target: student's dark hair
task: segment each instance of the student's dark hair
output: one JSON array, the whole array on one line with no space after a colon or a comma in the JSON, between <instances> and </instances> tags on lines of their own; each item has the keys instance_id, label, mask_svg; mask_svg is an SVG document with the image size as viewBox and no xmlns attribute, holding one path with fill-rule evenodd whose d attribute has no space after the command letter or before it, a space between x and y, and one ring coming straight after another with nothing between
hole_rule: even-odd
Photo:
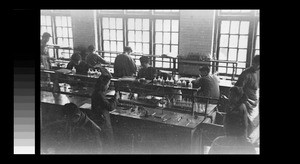
<instances>
[{"instance_id":1,"label":"student's dark hair","mask_svg":"<svg viewBox=\"0 0 300 164\"><path fill-rule=\"evenodd\" d=\"M242 97L244 94L243 88L242 87L234 86L230 88L229 91L230 93L234 95L234 96L240 98L238 99L242 98Z\"/></svg>"},{"instance_id":2,"label":"student's dark hair","mask_svg":"<svg viewBox=\"0 0 300 164\"><path fill-rule=\"evenodd\" d=\"M201 66L199 69L199 71L207 71L209 74L210 70L209 66L205 65L206 66Z\"/></svg>"},{"instance_id":3,"label":"student's dark hair","mask_svg":"<svg viewBox=\"0 0 300 164\"><path fill-rule=\"evenodd\" d=\"M82 59L81 55L78 53L74 53L71 57L71 61L77 62L78 61Z\"/></svg>"},{"instance_id":4,"label":"student's dark hair","mask_svg":"<svg viewBox=\"0 0 300 164\"><path fill-rule=\"evenodd\" d=\"M63 108L64 108L63 112L67 119L71 119L72 118L76 115L81 113L80 109L78 108L76 104L72 103L69 103L65 104Z\"/></svg>"},{"instance_id":5,"label":"student's dark hair","mask_svg":"<svg viewBox=\"0 0 300 164\"><path fill-rule=\"evenodd\" d=\"M140 57L139 61L140 59L140 63L149 63L150 61L150 60L147 56L144 56Z\"/></svg>"},{"instance_id":6,"label":"student's dark hair","mask_svg":"<svg viewBox=\"0 0 300 164\"><path fill-rule=\"evenodd\" d=\"M260 62L260 55L255 55L253 58L253 63L255 63L259 64Z\"/></svg>"},{"instance_id":7,"label":"student's dark hair","mask_svg":"<svg viewBox=\"0 0 300 164\"><path fill-rule=\"evenodd\" d=\"M124 47L124 52L132 52L132 48L128 46Z\"/></svg>"},{"instance_id":8,"label":"student's dark hair","mask_svg":"<svg viewBox=\"0 0 300 164\"><path fill-rule=\"evenodd\" d=\"M90 52L95 50L95 47L93 45L89 45L88 47L88 51L90 51Z\"/></svg>"},{"instance_id":9,"label":"student's dark hair","mask_svg":"<svg viewBox=\"0 0 300 164\"><path fill-rule=\"evenodd\" d=\"M102 68L100 68L100 70L101 74L97 80L95 85L94 87L94 91L98 92L99 91L104 91L104 87L107 85L110 80L111 80L112 76L107 70L108 69Z\"/></svg>"},{"instance_id":10,"label":"student's dark hair","mask_svg":"<svg viewBox=\"0 0 300 164\"><path fill-rule=\"evenodd\" d=\"M51 37L51 34L47 32L44 32L42 36L42 38Z\"/></svg>"},{"instance_id":11,"label":"student's dark hair","mask_svg":"<svg viewBox=\"0 0 300 164\"><path fill-rule=\"evenodd\" d=\"M247 116L246 111L240 110L233 110L228 112L227 112L224 118L224 126L225 134L228 136L246 136L247 132Z\"/></svg>"}]
</instances>

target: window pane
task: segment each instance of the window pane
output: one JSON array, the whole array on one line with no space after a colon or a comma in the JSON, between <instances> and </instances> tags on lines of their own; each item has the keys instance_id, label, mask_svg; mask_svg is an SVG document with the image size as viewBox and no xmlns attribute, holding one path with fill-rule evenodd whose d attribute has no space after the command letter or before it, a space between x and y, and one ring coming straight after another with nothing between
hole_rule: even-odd
<instances>
[{"instance_id":1,"label":"window pane","mask_svg":"<svg viewBox=\"0 0 300 164\"><path fill-rule=\"evenodd\" d=\"M73 47L73 39L69 39L69 45L72 49Z\"/></svg>"},{"instance_id":2,"label":"window pane","mask_svg":"<svg viewBox=\"0 0 300 164\"><path fill-rule=\"evenodd\" d=\"M248 38L248 36L240 36L239 41L239 48L247 48Z\"/></svg>"},{"instance_id":3,"label":"window pane","mask_svg":"<svg viewBox=\"0 0 300 164\"><path fill-rule=\"evenodd\" d=\"M136 31L136 42L141 42L142 40L142 32L140 31Z\"/></svg>"},{"instance_id":4,"label":"window pane","mask_svg":"<svg viewBox=\"0 0 300 164\"><path fill-rule=\"evenodd\" d=\"M104 51L110 51L110 45L109 41L104 41Z\"/></svg>"},{"instance_id":5,"label":"window pane","mask_svg":"<svg viewBox=\"0 0 300 164\"><path fill-rule=\"evenodd\" d=\"M157 67L162 67L162 62L156 62L155 65Z\"/></svg>"},{"instance_id":6,"label":"window pane","mask_svg":"<svg viewBox=\"0 0 300 164\"><path fill-rule=\"evenodd\" d=\"M156 45L155 50L155 55L162 55L162 45Z\"/></svg>"},{"instance_id":7,"label":"window pane","mask_svg":"<svg viewBox=\"0 0 300 164\"><path fill-rule=\"evenodd\" d=\"M237 53L237 49L229 49L229 51L228 55L229 53L228 60L232 61L236 61L237 57L236 59Z\"/></svg>"},{"instance_id":8,"label":"window pane","mask_svg":"<svg viewBox=\"0 0 300 164\"><path fill-rule=\"evenodd\" d=\"M149 30L149 19L143 19L143 30Z\"/></svg>"},{"instance_id":9,"label":"window pane","mask_svg":"<svg viewBox=\"0 0 300 164\"><path fill-rule=\"evenodd\" d=\"M170 20L164 20L164 26L163 24L164 31L170 31Z\"/></svg>"},{"instance_id":10,"label":"window pane","mask_svg":"<svg viewBox=\"0 0 300 164\"><path fill-rule=\"evenodd\" d=\"M117 30L117 40L122 41L123 39L123 31L121 30Z\"/></svg>"},{"instance_id":11,"label":"window pane","mask_svg":"<svg viewBox=\"0 0 300 164\"><path fill-rule=\"evenodd\" d=\"M220 48L219 55L219 60L227 60L227 48Z\"/></svg>"},{"instance_id":12,"label":"window pane","mask_svg":"<svg viewBox=\"0 0 300 164\"><path fill-rule=\"evenodd\" d=\"M255 53L255 55L259 55L260 54L260 50L256 50Z\"/></svg>"},{"instance_id":13,"label":"window pane","mask_svg":"<svg viewBox=\"0 0 300 164\"><path fill-rule=\"evenodd\" d=\"M149 44L143 44L143 54L149 54Z\"/></svg>"},{"instance_id":14,"label":"window pane","mask_svg":"<svg viewBox=\"0 0 300 164\"><path fill-rule=\"evenodd\" d=\"M241 23L240 30L240 34L248 34L249 30L249 22L247 21L242 21Z\"/></svg>"},{"instance_id":15,"label":"window pane","mask_svg":"<svg viewBox=\"0 0 300 164\"><path fill-rule=\"evenodd\" d=\"M143 42L149 42L149 32L143 32Z\"/></svg>"},{"instance_id":16,"label":"window pane","mask_svg":"<svg viewBox=\"0 0 300 164\"><path fill-rule=\"evenodd\" d=\"M116 18L109 18L109 22L110 26L108 26L112 29L115 29L116 28L115 19Z\"/></svg>"},{"instance_id":17,"label":"window pane","mask_svg":"<svg viewBox=\"0 0 300 164\"><path fill-rule=\"evenodd\" d=\"M45 17L46 16L41 16L41 25L45 25L46 24Z\"/></svg>"},{"instance_id":18,"label":"window pane","mask_svg":"<svg viewBox=\"0 0 300 164\"><path fill-rule=\"evenodd\" d=\"M110 40L116 40L116 30L110 30Z\"/></svg>"},{"instance_id":19,"label":"window pane","mask_svg":"<svg viewBox=\"0 0 300 164\"><path fill-rule=\"evenodd\" d=\"M179 21L177 20L172 20L172 31L179 31Z\"/></svg>"},{"instance_id":20,"label":"window pane","mask_svg":"<svg viewBox=\"0 0 300 164\"><path fill-rule=\"evenodd\" d=\"M237 21L232 21L231 24L230 30L230 34L238 34L239 30L239 23L241 22Z\"/></svg>"},{"instance_id":21,"label":"window pane","mask_svg":"<svg viewBox=\"0 0 300 164\"><path fill-rule=\"evenodd\" d=\"M135 41L134 31L129 31L128 34L128 41Z\"/></svg>"},{"instance_id":22,"label":"window pane","mask_svg":"<svg viewBox=\"0 0 300 164\"><path fill-rule=\"evenodd\" d=\"M119 52L123 52L123 42L117 42L117 51Z\"/></svg>"},{"instance_id":23,"label":"window pane","mask_svg":"<svg viewBox=\"0 0 300 164\"><path fill-rule=\"evenodd\" d=\"M142 19L136 19L135 22L135 29L138 30L142 30Z\"/></svg>"},{"instance_id":24,"label":"window pane","mask_svg":"<svg viewBox=\"0 0 300 164\"><path fill-rule=\"evenodd\" d=\"M68 28L69 32L69 37L73 37L72 30L72 28Z\"/></svg>"},{"instance_id":25,"label":"window pane","mask_svg":"<svg viewBox=\"0 0 300 164\"><path fill-rule=\"evenodd\" d=\"M57 44L61 46L63 43L62 42L62 38L58 38L57 40Z\"/></svg>"},{"instance_id":26,"label":"window pane","mask_svg":"<svg viewBox=\"0 0 300 164\"><path fill-rule=\"evenodd\" d=\"M68 37L68 29L67 28L63 28L63 37Z\"/></svg>"},{"instance_id":27,"label":"window pane","mask_svg":"<svg viewBox=\"0 0 300 164\"><path fill-rule=\"evenodd\" d=\"M122 24L122 19L121 18L117 18L116 20L117 24L117 29L123 29Z\"/></svg>"},{"instance_id":28,"label":"window pane","mask_svg":"<svg viewBox=\"0 0 300 164\"><path fill-rule=\"evenodd\" d=\"M246 63L238 63L237 66L239 68L246 68Z\"/></svg>"},{"instance_id":29,"label":"window pane","mask_svg":"<svg viewBox=\"0 0 300 164\"><path fill-rule=\"evenodd\" d=\"M116 44L115 40L114 42L113 40L111 43L111 51L117 51Z\"/></svg>"},{"instance_id":30,"label":"window pane","mask_svg":"<svg viewBox=\"0 0 300 164\"><path fill-rule=\"evenodd\" d=\"M169 54L170 52L170 45L163 45L163 54Z\"/></svg>"},{"instance_id":31,"label":"window pane","mask_svg":"<svg viewBox=\"0 0 300 164\"><path fill-rule=\"evenodd\" d=\"M164 62L163 63L163 68L170 68L170 63Z\"/></svg>"},{"instance_id":32,"label":"window pane","mask_svg":"<svg viewBox=\"0 0 300 164\"><path fill-rule=\"evenodd\" d=\"M221 24L221 33L229 33L229 28L230 22L228 21L222 21Z\"/></svg>"},{"instance_id":33,"label":"window pane","mask_svg":"<svg viewBox=\"0 0 300 164\"><path fill-rule=\"evenodd\" d=\"M50 32L51 37L52 35L52 28L51 27L47 27L47 30L46 30L49 34Z\"/></svg>"},{"instance_id":34,"label":"window pane","mask_svg":"<svg viewBox=\"0 0 300 164\"><path fill-rule=\"evenodd\" d=\"M134 19L133 18L129 18L128 21L128 30L133 30L134 28Z\"/></svg>"},{"instance_id":35,"label":"window pane","mask_svg":"<svg viewBox=\"0 0 300 164\"><path fill-rule=\"evenodd\" d=\"M55 17L56 19L56 26L62 26L62 22L61 17Z\"/></svg>"},{"instance_id":36,"label":"window pane","mask_svg":"<svg viewBox=\"0 0 300 164\"><path fill-rule=\"evenodd\" d=\"M230 47L237 47L238 40L238 36L236 35L230 35L229 46Z\"/></svg>"},{"instance_id":37,"label":"window pane","mask_svg":"<svg viewBox=\"0 0 300 164\"><path fill-rule=\"evenodd\" d=\"M247 50L245 49L239 49L238 54L238 61L245 62L246 62L246 61L247 55L246 57Z\"/></svg>"},{"instance_id":38,"label":"window pane","mask_svg":"<svg viewBox=\"0 0 300 164\"><path fill-rule=\"evenodd\" d=\"M51 26L51 17L50 16L46 16L46 24L47 26Z\"/></svg>"},{"instance_id":39,"label":"window pane","mask_svg":"<svg viewBox=\"0 0 300 164\"><path fill-rule=\"evenodd\" d=\"M171 56L173 57L177 57L178 53L178 46L172 46L171 49Z\"/></svg>"},{"instance_id":40,"label":"window pane","mask_svg":"<svg viewBox=\"0 0 300 164\"><path fill-rule=\"evenodd\" d=\"M129 47L131 47L134 53L135 51L135 43L129 43Z\"/></svg>"},{"instance_id":41,"label":"window pane","mask_svg":"<svg viewBox=\"0 0 300 164\"><path fill-rule=\"evenodd\" d=\"M136 52L142 52L142 43L136 43L136 47L135 48Z\"/></svg>"},{"instance_id":42,"label":"window pane","mask_svg":"<svg viewBox=\"0 0 300 164\"><path fill-rule=\"evenodd\" d=\"M156 26L155 31L162 31L162 20L156 20Z\"/></svg>"},{"instance_id":43,"label":"window pane","mask_svg":"<svg viewBox=\"0 0 300 164\"><path fill-rule=\"evenodd\" d=\"M109 30L103 30L103 40L109 40Z\"/></svg>"},{"instance_id":44,"label":"window pane","mask_svg":"<svg viewBox=\"0 0 300 164\"><path fill-rule=\"evenodd\" d=\"M257 34L255 35L260 35L260 25L259 27L260 23L258 21L257 28Z\"/></svg>"},{"instance_id":45,"label":"window pane","mask_svg":"<svg viewBox=\"0 0 300 164\"><path fill-rule=\"evenodd\" d=\"M156 32L155 44L156 43L162 43L162 32Z\"/></svg>"},{"instance_id":46,"label":"window pane","mask_svg":"<svg viewBox=\"0 0 300 164\"><path fill-rule=\"evenodd\" d=\"M102 24L103 28L109 28L109 25L108 18L103 18L102 20Z\"/></svg>"},{"instance_id":47,"label":"window pane","mask_svg":"<svg viewBox=\"0 0 300 164\"><path fill-rule=\"evenodd\" d=\"M226 63L219 63L218 68L218 72L221 73L226 73L226 67L225 69Z\"/></svg>"},{"instance_id":48,"label":"window pane","mask_svg":"<svg viewBox=\"0 0 300 164\"><path fill-rule=\"evenodd\" d=\"M67 17L64 17L63 15L62 20L62 26L65 26L63 27L67 26Z\"/></svg>"},{"instance_id":49,"label":"window pane","mask_svg":"<svg viewBox=\"0 0 300 164\"><path fill-rule=\"evenodd\" d=\"M165 44L169 44L170 42L170 33L164 33L163 36L163 43Z\"/></svg>"},{"instance_id":50,"label":"window pane","mask_svg":"<svg viewBox=\"0 0 300 164\"><path fill-rule=\"evenodd\" d=\"M178 33L172 33L172 44L178 44Z\"/></svg>"},{"instance_id":51,"label":"window pane","mask_svg":"<svg viewBox=\"0 0 300 164\"><path fill-rule=\"evenodd\" d=\"M72 26L71 17L68 17L68 26L71 27Z\"/></svg>"},{"instance_id":52,"label":"window pane","mask_svg":"<svg viewBox=\"0 0 300 164\"><path fill-rule=\"evenodd\" d=\"M226 35L221 35L220 40L220 47L228 47L228 37L230 36Z\"/></svg>"},{"instance_id":53,"label":"window pane","mask_svg":"<svg viewBox=\"0 0 300 164\"><path fill-rule=\"evenodd\" d=\"M260 40L260 36L257 36L256 38L256 42L255 49L260 49L260 45L259 44Z\"/></svg>"}]
</instances>

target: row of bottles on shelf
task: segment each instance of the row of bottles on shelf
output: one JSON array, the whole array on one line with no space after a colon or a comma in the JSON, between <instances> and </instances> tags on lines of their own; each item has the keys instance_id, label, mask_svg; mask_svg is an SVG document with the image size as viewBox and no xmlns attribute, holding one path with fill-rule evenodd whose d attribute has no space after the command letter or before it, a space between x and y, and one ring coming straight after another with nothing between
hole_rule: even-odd
<instances>
[{"instance_id":1,"label":"row of bottles on shelf","mask_svg":"<svg viewBox=\"0 0 300 164\"><path fill-rule=\"evenodd\" d=\"M88 76L96 76L94 75L98 76L102 75L101 74L100 70L99 72L98 69L93 69L89 68L88 72Z\"/></svg>"},{"instance_id":2,"label":"row of bottles on shelf","mask_svg":"<svg viewBox=\"0 0 300 164\"><path fill-rule=\"evenodd\" d=\"M165 80L161 77L159 76L153 79L153 84L165 85L174 86L179 86L184 87L193 88L193 86L192 82L184 80L176 80L174 79L173 81L173 78L168 78Z\"/></svg>"},{"instance_id":3,"label":"row of bottles on shelf","mask_svg":"<svg viewBox=\"0 0 300 164\"><path fill-rule=\"evenodd\" d=\"M202 113L205 111L205 104L197 102L192 103L194 102L193 101L189 99L181 99L183 100L179 100L173 101L173 105L178 106L185 108L193 108L195 112Z\"/></svg>"}]
</instances>

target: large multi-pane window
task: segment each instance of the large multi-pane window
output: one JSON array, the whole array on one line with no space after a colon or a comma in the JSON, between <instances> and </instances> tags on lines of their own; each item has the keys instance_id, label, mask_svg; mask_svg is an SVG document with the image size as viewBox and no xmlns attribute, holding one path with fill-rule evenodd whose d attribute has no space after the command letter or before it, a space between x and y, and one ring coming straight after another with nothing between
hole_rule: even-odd
<instances>
[{"instance_id":1,"label":"large multi-pane window","mask_svg":"<svg viewBox=\"0 0 300 164\"><path fill-rule=\"evenodd\" d=\"M179 20L171 19L156 19L155 22L155 40L154 44L155 50L154 49L155 55L161 55L163 54L174 57L177 57L178 53L178 48L179 40L178 42L179 34ZM170 63L170 59L166 58L164 59L158 58L157 60L156 58L155 66L158 67L169 68L173 65Z\"/></svg>"},{"instance_id":2,"label":"large multi-pane window","mask_svg":"<svg viewBox=\"0 0 300 164\"><path fill-rule=\"evenodd\" d=\"M99 13L99 19L101 24L100 28L100 45L102 51L104 51L104 59L113 63L117 54L123 52L123 46L130 46L136 54L160 56L164 54L173 57L177 57L178 53L179 39L179 10L105 10L101 10ZM161 68L173 69L173 59L167 58L154 57L151 64L156 67ZM139 60L140 55L133 55L137 65L141 65ZM119 22L119 28L116 26ZM176 62L175 67L178 68Z\"/></svg>"},{"instance_id":3,"label":"large multi-pane window","mask_svg":"<svg viewBox=\"0 0 300 164\"><path fill-rule=\"evenodd\" d=\"M217 69L220 75L229 77L233 74L240 75L243 70L248 66L251 60L252 48L253 46L255 49L255 53L259 53L259 28L254 28L254 24L258 24L256 25L259 26L258 20L255 16L255 10L220 10L218 14L216 21L217 25L217 31L216 35L217 43L215 51L217 52L217 60L228 61L223 63L218 63L218 67ZM254 47L254 39L256 39L256 44ZM234 64L236 61L236 65Z\"/></svg>"},{"instance_id":4,"label":"large multi-pane window","mask_svg":"<svg viewBox=\"0 0 300 164\"><path fill-rule=\"evenodd\" d=\"M237 75L241 73L242 69L246 67L247 52L248 44L249 26L250 22L248 21L229 21L225 20L227 21L221 21L220 33L219 52L219 57L218 55L219 60L234 61L238 61L237 67L238 67L237 71ZM219 63L219 73L232 74L233 72L233 68L232 63Z\"/></svg>"},{"instance_id":5,"label":"large multi-pane window","mask_svg":"<svg viewBox=\"0 0 300 164\"><path fill-rule=\"evenodd\" d=\"M50 33L51 36L48 43L46 44L51 44L49 45L53 44L53 30L52 25L53 27L52 23L53 25L52 21L51 16L47 15L41 15L41 29L40 33L41 32L40 36L42 37L43 33L46 32ZM54 56L54 52L53 48L49 48L49 55L52 59Z\"/></svg>"},{"instance_id":6,"label":"large multi-pane window","mask_svg":"<svg viewBox=\"0 0 300 164\"><path fill-rule=\"evenodd\" d=\"M255 39L255 54L253 55L259 55L260 53L260 30L259 21L257 24L256 30L257 28Z\"/></svg>"},{"instance_id":7,"label":"large multi-pane window","mask_svg":"<svg viewBox=\"0 0 300 164\"><path fill-rule=\"evenodd\" d=\"M124 37L123 30L123 19L121 18L107 17L103 17L102 20L102 35L103 43L102 41L103 47L103 51L109 51L104 53L104 58L105 60L111 62L109 63L113 63L118 53L122 53L123 51L124 44L123 37Z\"/></svg>"},{"instance_id":8,"label":"large multi-pane window","mask_svg":"<svg viewBox=\"0 0 300 164\"><path fill-rule=\"evenodd\" d=\"M47 14L41 14L41 37L44 32L48 32L51 36L49 42L46 44L51 45L57 45L61 48L55 48L52 46L49 47L49 56L53 58L65 59L69 59L73 52L73 36L72 27L71 16L65 16L55 13L57 11L47 11L46 10Z\"/></svg>"},{"instance_id":9,"label":"large multi-pane window","mask_svg":"<svg viewBox=\"0 0 300 164\"><path fill-rule=\"evenodd\" d=\"M73 49L73 39L72 28L71 17L69 16L55 16L56 35L56 39L57 41L56 43L62 47L69 47ZM73 52L73 50L62 49L58 49L58 58L69 59L71 56Z\"/></svg>"},{"instance_id":10,"label":"large multi-pane window","mask_svg":"<svg viewBox=\"0 0 300 164\"><path fill-rule=\"evenodd\" d=\"M151 54L150 53L150 23L149 19L133 18L128 18L127 24L128 42L128 46L130 46L133 50L135 52L147 55ZM140 65L139 56L135 56L134 58L135 60L137 65Z\"/></svg>"}]
</instances>

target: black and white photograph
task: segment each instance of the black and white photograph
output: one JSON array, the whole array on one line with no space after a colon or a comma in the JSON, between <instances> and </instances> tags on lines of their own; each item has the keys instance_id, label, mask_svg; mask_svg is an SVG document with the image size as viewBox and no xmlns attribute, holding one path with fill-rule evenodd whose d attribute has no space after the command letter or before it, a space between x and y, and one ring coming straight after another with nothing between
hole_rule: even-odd
<instances>
[{"instance_id":1,"label":"black and white photograph","mask_svg":"<svg viewBox=\"0 0 300 164\"><path fill-rule=\"evenodd\" d=\"M215 155L234 154L260 155L260 17L260 9L73 9L40 9L40 85L40 98L39 119L40 129L36 129L40 136L40 145L36 145L40 150L41 155L57 154L62 155L101 155L170 154Z\"/></svg>"}]
</instances>

